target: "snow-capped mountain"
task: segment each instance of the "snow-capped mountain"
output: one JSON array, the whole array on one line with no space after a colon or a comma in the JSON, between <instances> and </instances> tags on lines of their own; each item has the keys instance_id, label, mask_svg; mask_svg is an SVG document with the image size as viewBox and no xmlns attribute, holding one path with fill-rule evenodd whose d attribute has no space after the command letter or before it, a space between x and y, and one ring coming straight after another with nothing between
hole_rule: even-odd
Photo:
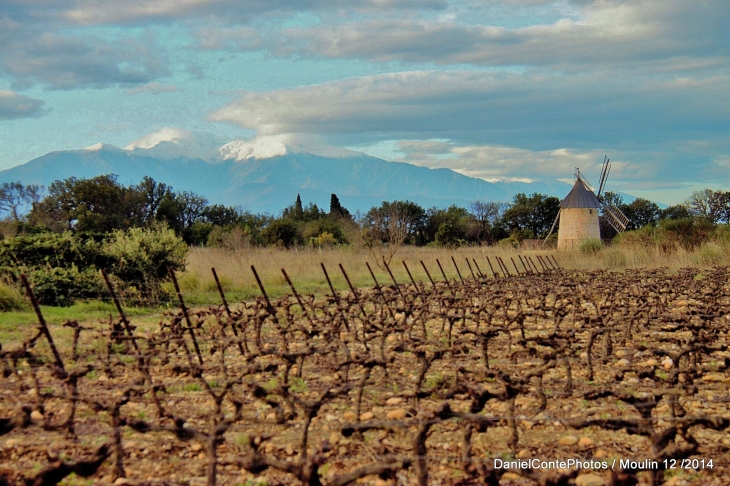
<instances>
[{"instance_id":1,"label":"snow-capped mountain","mask_svg":"<svg viewBox=\"0 0 730 486\"><path fill-rule=\"evenodd\" d=\"M426 207L444 207L454 204L465 207L475 200L508 201L518 192L535 192L563 197L570 187L556 180L544 183L491 182L462 175L448 169L430 169L405 163L393 162L298 137L260 137L249 140L236 140L226 143L213 136L167 127L128 144L124 149L100 143L78 150L52 152L19 166L0 172L0 183L19 181L25 184L41 184L47 187L51 182L71 177L88 178L104 174L116 174L122 184L137 184L145 175L170 185L177 191L191 191L207 197L212 202L243 207L254 212L269 212L275 214L294 201L298 192L305 203L312 202L327 209L331 193L336 193L345 207L352 211L364 211L386 200L409 200Z\"/></svg>"}]
</instances>

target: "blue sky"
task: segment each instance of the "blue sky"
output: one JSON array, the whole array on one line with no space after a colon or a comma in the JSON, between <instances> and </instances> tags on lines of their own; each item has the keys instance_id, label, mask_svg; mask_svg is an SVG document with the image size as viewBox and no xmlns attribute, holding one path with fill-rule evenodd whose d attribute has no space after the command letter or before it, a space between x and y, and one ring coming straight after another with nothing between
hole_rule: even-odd
<instances>
[{"instance_id":1,"label":"blue sky","mask_svg":"<svg viewBox=\"0 0 730 486\"><path fill-rule=\"evenodd\" d=\"M268 136L310 137L327 143L429 167L448 167L471 176L500 180L570 179L575 166L594 179L606 152L614 164L608 188L670 204L683 201L692 191L707 187L727 189L730 178L730 36L730 3L725 0L493 0L128 0L119 3L94 0L0 0L0 169L18 165L53 150L76 149L102 142L122 146L166 127L210 133L223 140Z\"/></svg>"}]
</instances>

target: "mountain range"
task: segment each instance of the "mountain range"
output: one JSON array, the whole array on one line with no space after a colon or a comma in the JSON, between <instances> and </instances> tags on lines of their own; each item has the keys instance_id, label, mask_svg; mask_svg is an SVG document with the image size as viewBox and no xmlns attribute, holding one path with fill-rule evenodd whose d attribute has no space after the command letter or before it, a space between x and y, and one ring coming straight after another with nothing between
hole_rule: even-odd
<instances>
[{"instance_id":1,"label":"mountain range","mask_svg":"<svg viewBox=\"0 0 730 486\"><path fill-rule=\"evenodd\" d=\"M540 193L564 198L571 186L557 180L531 183L517 182L491 182L466 176L446 168L432 169L401 162L391 162L362 153L324 145L261 137L247 141L239 140L220 145L220 141L204 136L172 129L136 141L123 149L107 144L97 144L80 150L54 151L23 164L0 172L0 183L19 181L24 184L40 184L47 187L51 182L71 177L88 178L104 174L116 173L121 184L137 184L145 175L170 185L177 191L191 191L204 196L211 202L241 207L252 212L277 214L300 194L305 205L312 202L327 210L331 193L337 194L342 204L352 212L365 211L383 201L410 200L424 207L446 207L453 204L466 208L475 200L508 202L518 193Z\"/></svg>"}]
</instances>

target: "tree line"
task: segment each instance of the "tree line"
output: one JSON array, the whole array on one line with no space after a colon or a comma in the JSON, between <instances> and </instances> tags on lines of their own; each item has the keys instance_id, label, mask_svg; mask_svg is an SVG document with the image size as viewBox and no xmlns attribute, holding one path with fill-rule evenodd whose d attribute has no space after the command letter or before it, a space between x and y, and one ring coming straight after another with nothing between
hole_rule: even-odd
<instances>
[{"instance_id":1,"label":"tree line","mask_svg":"<svg viewBox=\"0 0 730 486\"><path fill-rule=\"evenodd\" d=\"M88 179L70 178L53 182L47 189L41 186L7 182L0 186L0 210L4 218L3 235L61 232L93 236L133 228L150 228L164 224L189 245L239 248L249 246L328 246L346 244L396 244L451 246L474 245L492 245L504 240L513 244L525 239L546 237L558 213L560 199L542 194L517 194L510 203L475 201L469 207L425 208L411 201L386 201L364 213L353 214L341 205L338 196L332 193L328 211L311 202L305 206L299 196L277 216L251 213L240 208L210 203L205 197L188 191L176 191L169 185L146 176L138 184L126 185L119 182L117 176L109 174ZM601 196L604 202L617 206L630 220L628 230L655 225L661 220L701 219L713 224L730 222L730 192L706 189L696 192L684 203L662 209L656 204L641 197L626 204L619 194L608 192ZM612 237L610 225L601 224L604 237Z\"/></svg>"}]
</instances>

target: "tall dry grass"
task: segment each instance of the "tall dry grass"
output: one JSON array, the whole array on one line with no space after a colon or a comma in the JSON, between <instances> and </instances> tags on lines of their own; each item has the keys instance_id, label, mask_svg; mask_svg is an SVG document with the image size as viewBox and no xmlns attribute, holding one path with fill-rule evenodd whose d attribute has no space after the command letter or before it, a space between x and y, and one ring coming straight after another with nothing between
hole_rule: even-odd
<instances>
[{"instance_id":1,"label":"tall dry grass","mask_svg":"<svg viewBox=\"0 0 730 486\"><path fill-rule=\"evenodd\" d=\"M284 268L299 292L323 294L330 292L319 263L324 263L335 288L340 291L348 290L348 286L338 266L342 264L355 287L373 287L373 281L365 265L368 261L381 286L392 282L384 267L376 264L377 256L367 250L348 247L338 247L329 249L299 249L257 248L235 251L211 248L192 248L188 254L187 268L180 280L184 291L194 303L215 303L219 299L210 267L215 267L227 294L232 299L247 299L261 295L250 267L255 265L269 296L280 296L291 292L280 269ZM424 283L428 278L419 262L424 261L433 279L441 282L444 278L435 260L439 260L448 278L459 278L451 258L455 259L463 277L472 276L465 260L476 260L482 272L491 275L486 257L500 256L508 266L510 272L515 273L511 258L522 271L518 255L530 256L540 268L535 255L552 255L564 269L584 270L668 267L672 270L689 267L707 268L730 265L730 253L727 246L710 242L691 252L681 248L672 253L663 252L661 248L624 245L605 247L594 253L583 253L577 250L567 251L516 250L502 247L473 247L453 249L425 247L402 247L389 265L397 281L403 283L410 281L402 262L406 262L414 278Z\"/></svg>"},{"instance_id":2,"label":"tall dry grass","mask_svg":"<svg viewBox=\"0 0 730 486\"><path fill-rule=\"evenodd\" d=\"M328 249L299 249L255 248L237 251L209 248L193 248L189 251L187 269L181 279L183 289L196 294L198 299L217 301L217 292L210 267L215 267L226 291L238 298L248 298L261 295L250 267L254 265L268 293L273 296L291 293L280 269L285 269L298 291L305 293L325 293L329 291L320 263L324 263L334 286L338 290L348 290L348 285L338 266L342 263L354 287L373 287L373 280L366 266L368 261L380 285L386 285L393 282L376 255L366 249L357 249L349 247L339 247ZM540 268L534 255L551 253L561 261L564 257L556 252L540 251L520 252L516 250L490 247L477 247L453 249L403 246L395 255L390 264L391 271L398 282L403 283L410 281L402 261L406 262L414 278L418 281L429 281L419 261L423 261L434 280L444 281L436 260L440 260L447 278L459 278L451 258L453 256L463 277L472 276L465 260L469 259L475 273L473 260L475 258L483 274L492 275L485 257L501 256L507 265L510 272L515 273L510 257L514 258L519 269L523 270L517 255L531 254L536 265Z\"/></svg>"},{"instance_id":3,"label":"tall dry grass","mask_svg":"<svg viewBox=\"0 0 730 486\"><path fill-rule=\"evenodd\" d=\"M650 268L666 267L673 271L682 268L710 268L718 266L730 266L730 245L710 241L692 250L679 247L669 251L659 245L642 246L638 245L620 245L605 247L594 254L576 252L564 252L558 258L566 268L582 270L603 269Z\"/></svg>"}]
</instances>

